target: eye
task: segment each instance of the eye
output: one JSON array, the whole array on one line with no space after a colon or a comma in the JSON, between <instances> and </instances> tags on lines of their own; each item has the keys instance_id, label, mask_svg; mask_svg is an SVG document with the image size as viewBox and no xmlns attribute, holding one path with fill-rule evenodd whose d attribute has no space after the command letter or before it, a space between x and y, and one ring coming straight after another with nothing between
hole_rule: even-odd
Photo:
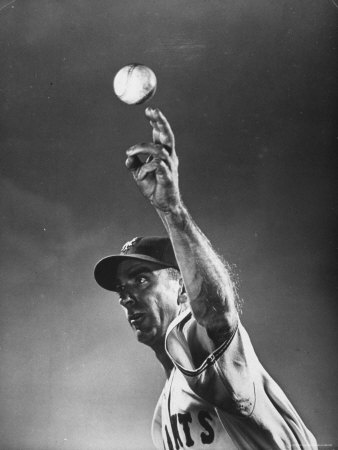
<instances>
[{"instance_id":1,"label":"eye","mask_svg":"<svg viewBox=\"0 0 338 450\"><path fill-rule=\"evenodd\" d=\"M143 275L138 275L135 279L135 280L138 285L142 285L148 282L147 278Z\"/></svg>"}]
</instances>

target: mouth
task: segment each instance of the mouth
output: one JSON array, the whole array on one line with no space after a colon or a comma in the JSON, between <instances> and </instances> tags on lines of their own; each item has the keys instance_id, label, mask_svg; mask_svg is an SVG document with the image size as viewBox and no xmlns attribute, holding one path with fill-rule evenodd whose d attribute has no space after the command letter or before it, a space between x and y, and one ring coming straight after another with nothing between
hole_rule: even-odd
<instances>
[{"instance_id":1,"label":"mouth","mask_svg":"<svg viewBox=\"0 0 338 450\"><path fill-rule=\"evenodd\" d=\"M137 325L141 323L145 316L145 314L143 313L135 313L128 316L128 319L131 325Z\"/></svg>"}]
</instances>

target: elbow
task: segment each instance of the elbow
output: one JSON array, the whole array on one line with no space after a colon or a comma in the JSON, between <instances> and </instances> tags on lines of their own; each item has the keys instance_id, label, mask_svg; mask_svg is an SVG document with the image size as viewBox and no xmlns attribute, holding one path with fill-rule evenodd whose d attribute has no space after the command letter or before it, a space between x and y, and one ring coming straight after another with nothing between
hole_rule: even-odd
<instances>
[{"instance_id":1,"label":"elbow","mask_svg":"<svg viewBox=\"0 0 338 450\"><path fill-rule=\"evenodd\" d=\"M229 313L216 315L208 320L205 326L209 337L214 343L216 346L220 345L224 342L228 341L233 335L238 326L238 322L239 320L238 316L237 311L232 312L234 313Z\"/></svg>"}]
</instances>

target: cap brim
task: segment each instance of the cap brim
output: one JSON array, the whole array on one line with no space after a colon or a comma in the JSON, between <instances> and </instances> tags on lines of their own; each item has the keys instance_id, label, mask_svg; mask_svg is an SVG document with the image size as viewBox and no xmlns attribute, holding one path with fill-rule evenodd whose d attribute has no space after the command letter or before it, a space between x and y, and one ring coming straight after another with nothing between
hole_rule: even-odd
<instances>
[{"instance_id":1,"label":"cap brim","mask_svg":"<svg viewBox=\"0 0 338 450\"><path fill-rule=\"evenodd\" d=\"M116 280L117 270L118 267L121 262L129 259L145 261L151 262L159 266L159 268L166 268L173 267L177 269L179 268L174 265L165 263L154 258L153 257L141 254L131 254L129 255L114 255L108 256L99 261L95 267L94 271L94 275L95 279L100 286L105 289L111 291L116 291L117 279Z\"/></svg>"}]
</instances>

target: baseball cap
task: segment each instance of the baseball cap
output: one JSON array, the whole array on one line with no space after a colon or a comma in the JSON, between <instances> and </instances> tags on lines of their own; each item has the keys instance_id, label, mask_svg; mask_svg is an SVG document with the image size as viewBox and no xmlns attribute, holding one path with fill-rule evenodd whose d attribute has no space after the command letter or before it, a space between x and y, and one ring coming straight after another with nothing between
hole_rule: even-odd
<instances>
[{"instance_id":1,"label":"baseball cap","mask_svg":"<svg viewBox=\"0 0 338 450\"><path fill-rule=\"evenodd\" d=\"M173 267L179 270L172 245L170 239L167 237L152 236L154 237L136 237L124 244L119 254L107 256L100 260L97 264L94 270L94 277L98 284L105 289L112 291L116 291L116 282L117 268L122 261L130 259L147 261L155 263L161 268Z\"/></svg>"}]
</instances>

